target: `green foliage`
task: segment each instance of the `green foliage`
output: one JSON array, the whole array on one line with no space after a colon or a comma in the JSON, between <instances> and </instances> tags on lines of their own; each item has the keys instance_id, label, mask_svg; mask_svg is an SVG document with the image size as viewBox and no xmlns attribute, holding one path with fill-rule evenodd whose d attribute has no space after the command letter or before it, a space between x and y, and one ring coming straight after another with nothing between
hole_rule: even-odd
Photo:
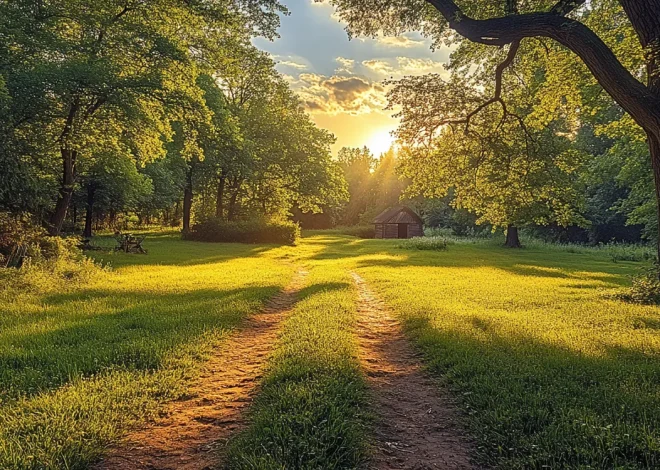
<instances>
[{"instance_id":1,"label":"green foliage","mask_svg":"<svg viewBox=\"0 0 660 470\"><path fill-rule=\"evenodd\" d=\"M298 224L291 222L270 222L260 219L244 221L232 222L217 218L212 218L193 226L192 230L184 235L185 239L197 241L212 242L263 243L290 245L295 245L300 237L300 228Z\"/></svg>"},{"instance_id":2,"label":"green foliage","mask_svg":"<svg viewBox=\"0 0 660 470\"><path fill-rule=\"evenodd\" d=\"M656 305L660 304L660 281L658 272L657 262L652 268L648 268L645 272L632 278L631 286L617 296L618 298L627 302L650 305Z\"/></svg>"}]
</instances>

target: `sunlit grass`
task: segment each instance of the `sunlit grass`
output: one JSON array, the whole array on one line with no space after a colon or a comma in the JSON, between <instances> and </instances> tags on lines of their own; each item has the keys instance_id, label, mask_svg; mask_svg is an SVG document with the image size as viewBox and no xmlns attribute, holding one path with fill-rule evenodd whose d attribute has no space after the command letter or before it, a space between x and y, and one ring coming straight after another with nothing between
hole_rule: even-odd
<instances>
[{"instance_id":1,"label":"sunlit grass","mask_svg":"<svg viewBox=\"0 0 660 470\"><path fill-rule=\"evenodd\" d=\"M238 326L242 318L259 308L264 301L285 286L294 271L285 251L276 248L238 245L215 245L181 242L174 235L162 234L146 239L150 255L96 254L115 267L83 283L61 284L58 292L33 290L16 297L1 296L0 335L0 468L83 468L97 457L107 443L118 436L136 421L142 421L155 412L159 404L184 393L189 379L194 377L201 362L230 329Z\"/></svg>"},{"instance_id":2,"label":"sunlit grass","mask_svg":"<svg viewBox=\"0 0 660 470\"><path fill-rule=\"evenodd\" d=\"M660 464L660 308L625 304L611 297L641 268L641 263L613 262L606 252L569 253L538 246L516 251L489 244L453 244L444 252L400 250L396 241L360 241L356 246L349 238L346 245L334 244L322 255L357 270L401 316L410 335L423 350L432 371L448 383L462 403L472 434L477 438L479 458L484 463L500 468L657 468Z\"/></svg>"},{"instance_id":3,"label":"sunlit grass","mask_svg":"<svg viewBox=\"0 0 660 470\"><path fill-rule=\"evenodd\" d=\"M356 344L352 333L356 318L356 292L346 271L335 265L317 261L307 263L311 270L307 287L299 293L299 302L284 325L283 332L271 361L260 392L250 416L251 424L247 431L236 438L231 447L228 469L303 469L355 468L365 459L364 402L364 387L356 357ZM316 246L310 243L302 248L300 255L319 254Z\"/></svg>"},{"instance_id":4,"label":"sunlit grass","mask_svg":"<svg viewBox=\"0 0 660 470\"><path fill-rule=\"evenodd\" d=\"M460 402L481 463L498 468L660 468L660 308L623 303L614 297L644 265L614 258L605 250L570 251L540 244L513 251L491 242L452 243L442 252L400 249L396 240L364 240L317 231L304 239L299 247L280 247L185 243L166 233L148 237L149 255L96 254L114 269L79 283L0 297L0 468L84 468L131 425L153 416L163 402L182 395L210 351L243 317L288 283L296 265L310 270L309 280L291 317L286 322L252 412L250 428L233 442L230 468L352 468L365 459L365 395L355 356L354 326L356 294L347 272L356 270L405 322L406 330L425 355L430 371L446 382Z\"/></svg>"}]
</instances>

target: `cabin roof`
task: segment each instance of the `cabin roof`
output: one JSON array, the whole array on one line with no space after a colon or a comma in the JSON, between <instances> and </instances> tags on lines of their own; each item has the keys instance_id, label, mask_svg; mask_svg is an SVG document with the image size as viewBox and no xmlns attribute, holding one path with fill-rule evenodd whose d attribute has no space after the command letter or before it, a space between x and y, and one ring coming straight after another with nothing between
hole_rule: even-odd
<instances>
[{"instance_id":1,"label":"cabin roof","mask_svg":"<svg viewBox=\"0 0 660 470\"><path fill-rule=\"evenodd\" d=\"M406 206L397 206L385 210L374 219L373 224L423 224L422 219L413 210Z\"/></svg>"}]
</instances>

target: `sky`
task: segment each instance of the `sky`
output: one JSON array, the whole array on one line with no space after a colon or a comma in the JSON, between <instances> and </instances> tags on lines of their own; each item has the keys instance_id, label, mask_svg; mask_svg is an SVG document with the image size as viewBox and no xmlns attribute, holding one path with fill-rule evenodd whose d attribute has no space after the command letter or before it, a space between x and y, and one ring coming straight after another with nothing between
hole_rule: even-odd
<instances>
[{"instance_id":1,"label":"sky","mask_svg":"<svg viewBox=\"0 0 660 470\"><path fill-rule=\"evenodd\" d=\"M386 111L386 87L382 80L400 78L404 76L431 73L447 74L444 68L449 56L448 48L432 52L429 42L416 33L407 34L401 37L357 38L350 41L343 25L335 16L333 7L325 3L316 3L312 0L283 0L291 15L282 17L280 38L272 42L261 38L254 39L255 46L270 53L277 64L277 68L300 96L305 107L318 126L330 130L338 139L333 148L334 154L343 146L355 147L368 146L376 156L388 150L393 140L390 134L397 126L397 120L392 117L393 111Z\"/></svg>"}]
</instances>

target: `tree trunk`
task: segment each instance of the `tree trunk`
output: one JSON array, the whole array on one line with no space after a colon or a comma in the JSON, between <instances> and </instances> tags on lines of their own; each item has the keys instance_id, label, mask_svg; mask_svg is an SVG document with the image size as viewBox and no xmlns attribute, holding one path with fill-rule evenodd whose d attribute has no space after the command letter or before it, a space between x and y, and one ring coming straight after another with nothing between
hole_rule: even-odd
<instances>
[{"instance_id":1,"label":"tree trunk","mask_svg":"<svg viewBox=\"0 0 660 470\"><path fill-rule=\"evenodd\" d=\"M183 211L183 232L190 232L191 220L191 211L193 199L193 191L191 185L186 185L184 190Z\"/></svg>"},{"instance_id":2,"label":"tree trunk","mask_svg":"<svg viewBox=\"0 0 660 470\"><path fill-rule=\"evenodd\" d=\"M63 161L63 178L55 208L50 220L50 224L49 231L50 235L55 236L59 235L62 229L62 225L66 218L67 212L73 193L76 175L76 162L77 152L73 150L62 148L61 153Z\"/></svg>"},{"instance_id":3,"label":"tree trunk","mask_svg":"<svg viewBox=\"0 0 660 470\"><path fill-rule=\"evenodd\" d=\"M93 210L95 195L95 189L94 185L89 184L87 188L87 201L85 221L85 226L83 234L83 237L90 238L93 236L92 223L93 225Z\"/></svg>"},{"instance_id":4,"label":"tree trunk","mask_svg":"<svg viewBox=\"0 0 660 470\"><path fill-rule=\"evenodd\" d=\"M660 139L649 133L648 139L655 185L655 192L657 208L658 227L660 231ZM658 261L660 264L660 233L656 233L657 239L656 245ZM658 272L657 274L660 280L660 265L658 265Z\"/></svg>"},{"instance_id":5,"label":"tree trunk","mask_svg":"<svg viewBox=\"0 0 660 470\"><path fill-rule=\"evenodd\" d=\"M216 217L221 218L224 216L224 194L225 190L226 178L223 171L220 177L218 182L216 202Z\"/></svg>"},{"instance_id":6,"label":"tree trunk","mask_svg":"<svg viewBox=\"0 0 660 470\"><path fill-rule=\"evenodd\" d=\"M237 197L238 199L239 188L238 188L232 192L230 199L228 213L228 220L233 222L236 218L237 212Z\"/></svg>"},{"instance_id":7,"label":"tree trunk","mask_svg":"<svg viewBox=\"0 0 660 470\"><path fill-rule=\"evenodd\" d=\"M519 235L519 229L515 226L509 225L507 228L505 246L509 248L521 248L522 246L520 242Z\"/></svg>"}]
</instances>

